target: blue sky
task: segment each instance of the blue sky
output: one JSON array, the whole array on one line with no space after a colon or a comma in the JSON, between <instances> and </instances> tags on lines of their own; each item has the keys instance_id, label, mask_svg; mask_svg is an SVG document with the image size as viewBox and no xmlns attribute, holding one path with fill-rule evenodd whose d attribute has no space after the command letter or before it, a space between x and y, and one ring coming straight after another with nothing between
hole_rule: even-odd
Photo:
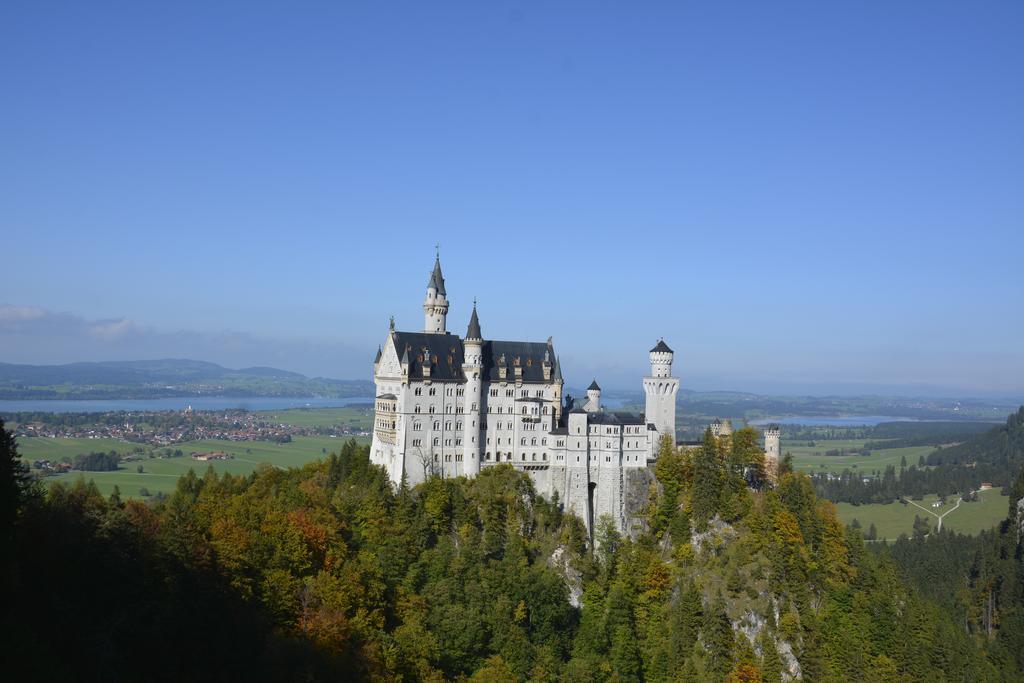
<instances>
[{"instance_id":1,"label":"blue sky","mask_svg":"<svg viewBox=\"0 0 1024 683\"><path fill-rule=\"evenodd\" d=\"M861 391L1024 395L1024 318L1021 314L1024 214L1024 4L1018 2L782 3L30 3L0 6L0 226L7 257L0 272L0 360L41 363L163 356L197 357L235 367L260 364L335 377L364 377L391 313L406 330L422 326L420 303L438 242L452 304L449 327L462 334L476 296L485 337L541 339L553 334L571 384L598 377L606 387L638 388L649 347L662 335L677 351L676 369L685 386L783 393Z\"/></svg>"}]
</instances>

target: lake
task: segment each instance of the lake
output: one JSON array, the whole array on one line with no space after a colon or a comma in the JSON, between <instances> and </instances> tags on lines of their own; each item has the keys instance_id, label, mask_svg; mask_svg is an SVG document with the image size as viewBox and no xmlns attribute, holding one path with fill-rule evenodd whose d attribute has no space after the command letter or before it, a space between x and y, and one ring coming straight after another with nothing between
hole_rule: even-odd
<instances>
[{"instance_id":1,"label":"lake","mask_svg":"<svg viewBox=\"0 0 1024 683\"><path fill-rule=\"evenodd\" d=\"M170 411L183 410L189 406L198 411L214 411L232 409L261 410L282 410L298 408L323 408L342 407L353 404L373 404L374 397L327 398L309 397L286 398L280 397L205 397L115 400L0 400L0 416L17 412L30 412L34 411L62 413L80 412L143 411Z\"/></svg>"},{"instance_id":2,"label":"lake","mask_svg":"<svg viewBox=\"0 0 1024 683\"><path fill-rule=\"evenodd\" d=\"M751 420L750 425L761 426L768 424L811 426L837 426L842 427L875 426L882 423L891 422L914 422L921 421L914 418L889 416L834 416L830 417L816 416L792 416Z\"/></svg>"}]
</instances>

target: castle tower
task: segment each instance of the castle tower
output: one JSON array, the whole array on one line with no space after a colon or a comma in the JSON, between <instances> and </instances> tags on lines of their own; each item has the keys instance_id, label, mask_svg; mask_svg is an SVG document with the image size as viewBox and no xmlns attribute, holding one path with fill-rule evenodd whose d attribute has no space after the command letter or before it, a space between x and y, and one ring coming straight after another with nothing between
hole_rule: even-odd
<instances>
[{"instance_id":1,"label":"castle tower","mask_svg":"<svg viewBox=\"0 0 1024 683\"><path fill-rule=\"evenodd\" d=\"M466 381L464 388L463 449L463 474L470 477L476 476L480 470L480 428L482 397L482 372L483 368L482 335L475 303L464 341L464 359L462 368Z\"/></svg>"},{"instance_id":2,"label":"castle tower","mask_svg":"<svg viewBox=\"0 0 1024 683\"><path fill-rule=\"evenodd\" d=\"M778 470L781 454L781 449L780 440L781 434L779 425L773 424L765 427L764 431L765 453L765 469L767 478L773 483L777 480Z\"/></svg>"},{"instance_id":3,"label":"castle tower","mask_svg":"<svg viewBox=\"0 0 1024 683\"><path fill-rule=\"evenodd\" d=\"M658 344L650 350L651 375L643 379L644 392L646 396L645 419L648 424L653 424L658 436L653 445L655 456L661 439L665 435L670 436L674 445L676 436L675 429L675 419L676 397L679 387L679 379L671 376L674 353L663 340L659 340Z\"/></svg>"},{"instance_id":4,"label":"castle tower","mask_svg":"<svg viewBox=\"0 0 1024 683\"><path fill-rule=\"evenodd\" d=\"M589 412L595 412L600 411L600 402L601 390L595 379L587 389L587 402L584 408Z\"/></svg>"},{"instance_id":5,"label":"castle tower","mask_svg":"<svg viewBox=\"0 0 1024 683\"><path fill-rule=\"evenodd\" d=\"M446 317L449 306L446 296L444 281L439 260L439 254L436 254L434 267L428 283L426 295L423 306L425 315L424 332L442 334L446 333Z\"/></svg>"}]
</instances>

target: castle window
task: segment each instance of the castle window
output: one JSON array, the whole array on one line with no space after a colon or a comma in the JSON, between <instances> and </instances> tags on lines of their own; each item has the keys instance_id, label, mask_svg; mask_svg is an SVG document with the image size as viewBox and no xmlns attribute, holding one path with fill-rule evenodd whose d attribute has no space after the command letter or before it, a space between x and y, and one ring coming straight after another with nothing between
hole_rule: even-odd
<instances>
[{"instance_id":1,"label":"castle window","mask_svg":"<svg viewBox=\"0 0 1024 683\"><path fill-rule=\"evenodd\" d=\"M419 413L421 412L421 406L418 404L417 403L414 407L414 412L418 414Z\"/></svg>"},{"instance_id":2,"label":"castle window","mask_svg":"<svg viewBox=\"0 0 1024 683\"><path fill-rule=\"evenodd\" d=\"M491 453L488 451L487 450L485 457L486 460L489 461L491 460Z\"/></svg>"},{"instance_id":3,"label":"castle window","mask_svg":"<svg viewBox=\"0 0 1024 683\"><path fill-rule=\"evenodd\" d=\"M497 397L498 393L498 389L496 388L491 388L489 391L489 395L493 397Z\"/></svg>"},{"instance_id":4,"label":"castle window","mask_svg":"<svg viewBox=\"0 0 1024 683\"><path fill-rule=\"evenodd\" d=\"M433 429L436 430L440 429L440 422L435 420L433 423Z\"/></svg>"},{"instance_id":5,"label":"castle window","mask_svg":"<svg viewBox=\"0 0 1024 683\"><path fill-rule=\"evenodd\" d=\"M432 414L435 412L435 406L431 405L429 407L429 413Z\"/></svg>"},{"instance_id":6,"label":"castle window","mask_svg":"<svg viewBox=\"0 0 1024 683\"><path fill-rule=\"evenodd\" d=\"M435 396L436 392L436 388L430 388L428 393L430 397L431 396Z\"/></svg>"},{"instance_id":7,"label":"castle window","mask_svg":"<svg viewBox=\"0 0 1024 683\"><path fill-rule=\"evenodd\" d=\"M422 427L422 425L419 421L415 421L413 425L413 431L420 431Z\"/></svg>"},{"instance_id":8,"label":"castle window","mask_svg":"<svg viewBox=\"0 0 1024 683\"><path fill-rule=\"evenodd\" d=\"M525 406L523 406L521 410L522 415L526 415L527 413L527 407Z\"/></svg>"},{"instance_id":9,"label":"castle window","mask_svg":"<svg viewBox=\"0 0 1024 683\"><path fill-rule=\"evenodd\" d=\"M537 445L537 441L536 437L535 437L531 439L531 445L535 446Z\"/></svg>"},{"instance_id":10,"label":"castle window","mask_svg":"<svg viewBox=\"0 0 1024 683\"><path fill-rule=\"evenodd\" d=\"M445 413L451 414L452 412L452 406L447 404Z\"/></svg>"},{"instance_id":11,"label":"castle window","mask_svg":"<svg viewBox=\"0 0 1024 683\"><path fill-rule=\"evenodd\" d=\"M463 426L462 422L457 422L456 425L456 430L462 430L462 426Z\"/></svg>"},{"instance_id":12,"label":"castle window","mask_svg":"<svg viewBox=\"0 0 1024 683\"><path fill-rule=\"evenodd\" d=\"M531 455L531 459L532 461L536 461L536 453L532 453Z\"/></svg>"},{"instance_id":13,"label":"castle window","mask_svg":"<svg viewBox=\"0 0 1024 683\"><path fill-rule=\"evenodd\" d=\"M476 410L477 412L477 405L475 402L471 404L471 411L475 412Z\"/></svg>"},{"instance_id":14,"label":"castle window","mask_svg":"<svg viewBox=\"0 0 1024 683\"><path fill-rule=\"evenodd\" d=\"M489 437L487 437L487 440L486 442L489 446L491 443L491 438Z\"/></svg>"},{"instance_id":15,"label":"castle window","mask_svg":"<svg viewBox=\"0 0 1024 683\"><path fill-rule=\"evenodd\" d=\"M463 406L457 406L456 409L456 414L462 414L463 412Z\"/></svg>"},{"instance_id":16,"label":"castle window","mask_svg":"<svg viewBox=\"0 0 1024 683\"><path fill-rule=\"evenodd\" d=\"M456 392L456 395L459 396L463 396L464 394L464 389L463 387L459 387Z\"/></svg>"},{"instance_id":17,"label":"castle window","mask_svg":"<svg viewBox=\"0 0 1024 683\"><path fill-rule=\"evenodd\" d=\"M509 463L512 459L512 454L511 452L507 452L506 455L506 461L509 461Z\"/></svg>"},{"instance_id":18,"label":"castle window","mask_svg":"<svg viewBox=\"0 0 1024 683\"><path fill-rule=\"evenodd\" d=\"M433 440L433 444L434 446L438 446L440 445L440 441L439 438L435 437Z\"/></svg>"},{"instance_id":19,"label":"castle window","mask_svg":"<svg viewBox=\"0 0 1024 683\"><path fill-rule=\"evenodd\" d=\"M445 439L445 446L451 446L452 444L452 439L448 438L449 439Z\"/></svg>"},{"instance_id":20,"label":"castle window","mask_svg":"<svg viewBox=\"0 0 1024 683\"><path fill-rule=\"evenodd\" d=\"M525 389L524 389L522 390L521 391L521 396L524 397L528 397L529 392Z\"/></svg>"},{"instance_id":21,"label":"castle window","mask_svg":"<svg viewBox=\"0 0 1024 683\"><path fill-rule=\"evenodd\" d=\"M542 453L542 459L543 461L547 461L547 455L546 453Z\"/></svg>"},{"instance_id":22,"label":"castle window","mask_svg":"<svg viewBox=\"0 0 1024 683\"><path fill-rule=\"evenodd\" d=\"M451 430L452 426L452 425L451 421L446 421L445 424L445 429L447 430Z\"/></svg>"},{"instance_id":23,"label":"castle window","mask_svg":"<svg viewBox=\"0 0 1024 683\"><path fill-rule=\"evenodd\" d=\"M541 439L541 445L547 445L547 441L546 437Z\"/></svg>"},{"instance_id":24,"label":"castle window","mask_svg":"<svg viewBox=\"0 0 1024 683\"><path fill-rule=\"evenodd\" d=\"M414 391L414 395L419 396L421 395L422 391L423 390L419 387L417 387Z\"/></svg>"},{"instance_id":25,"label":"castle window","mask_svg":"<svg viewBox=\"0 0 1024 683\"><path fill-rule=\"evenodd\" d=\"M524 446L526 445L526 438L522 438L521 441L521 445Z\"/></svg>"},{"instance_id":26,"label":"castle window","mask_svg":"<svg viewBox=\"0 0 1024 683\"><path fill-rule=\"evenodd\" d=\"M461 438L457 438L455 444L457 446L461 446L462 444L462 440Z\"/></svg>"},{"instance_id":27,"label":"castle window","mask_svg":"<svg viewBox=\"0 0 1024 683\"><path fill-rule=\"evenodd\" d=\"M510 389L507 389L506 392L506 396L509 397L513 397L514 395L514 390Z\"/></svg>"}]
</instances>

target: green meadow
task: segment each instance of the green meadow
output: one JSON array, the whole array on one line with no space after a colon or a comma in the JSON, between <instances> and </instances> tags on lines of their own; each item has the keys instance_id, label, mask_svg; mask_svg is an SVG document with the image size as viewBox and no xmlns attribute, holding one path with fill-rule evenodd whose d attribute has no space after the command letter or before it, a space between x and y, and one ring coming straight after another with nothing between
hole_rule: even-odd
<instances>
[{"instance_id":1,"label":"green meadow","mask_svg":"<svg viewBox=\"0 0 1024 683\"><path fill-rule=\"evenodd\" d=\"M816 441L814 446L806 446L804 442L782 442L782 453L792 453L794 469L810 474L817 472L841 472L847 469L870 474L873 470L883 471L888 465L893 465L898 471L902 461L905 457L907 466L916 465L921 456L926 456L935 450L933 446L916 446L910 447L872 450L869 456L851 454L831 456L824 455L826 451L843 449L849 450L862 448L866 440L826 440Z\"/></svg>"},{"instance_id":2,"label":"green meadow","mask_svg":"<svg viewBox=\"0 0 1024 683\"><path fill-rule=\"evenodd\" d=\"M935 530L939 521L936 516L945 513L942 524L943 529L950 529L968 535L976 534L997 524L1006 517L1008 509L1008 498L1001 494L1001 488L979 492L979 500L975 502L963 502L957 507L955 497L948 497L946 505L932 509L932 504L939 501L936 496L925 496L923 500L912 501L926 510L921 509L915 505L896 502L885 504L854 505L846 503L837 504L839 517L848 525L857 519L865 533L873 522L879 539L895 540L901 533L912 535L915 515L928 519L930 529Z\"/></svg>"},{"instance_id":3,"label":"green meadow","mask_svg":"<svg viewBox=\"0 0 1024 683\"><path fill-rule=\"evenodd\" d=\"M278 411L260 411L255 413L267 421L302 427L325 427L330 426L356 428L369 430L373 422L373 411L372 406L350 406L342 408L303 408Z\"/></svg>"},{"instance_id":4,"label":"green meadow","mask_svg":"<svg viewBox=\"0 0 1024 683\"><path fill-rule=\"evenodd\" d=\"M106 472L84 472L76 471L44 478L45 483L61 482L69 484L80 478L93 481L103 494L110 494L117 485L123 497L141 497L143 489L150 494L170 492L175 487L177 478L192 469L200 475L211 466L215 471L246 475L262 465L282 468L299 467L337 451L349 437L311 436L296 436L289 443L213 440L185 442L165 447L144 446L138 460L123 462L118 470ZM55 461L94 451L132 453L139 444L113 439L65 438L35 438L19 438L18 449L23 459L29 462L44 459ZM347 408L334 409L302 409L264 413L267 419L297 426L314 426L345 425L366 428L372 423L372 414L367 409ZM232 460L200 461L192 459L191 452L223 451L234 456ZM185 454L181 457L161 458L158 454L179 449ZM355 437L359 443L369 443L369 437Z\"/></svg>"}]
</instances>

